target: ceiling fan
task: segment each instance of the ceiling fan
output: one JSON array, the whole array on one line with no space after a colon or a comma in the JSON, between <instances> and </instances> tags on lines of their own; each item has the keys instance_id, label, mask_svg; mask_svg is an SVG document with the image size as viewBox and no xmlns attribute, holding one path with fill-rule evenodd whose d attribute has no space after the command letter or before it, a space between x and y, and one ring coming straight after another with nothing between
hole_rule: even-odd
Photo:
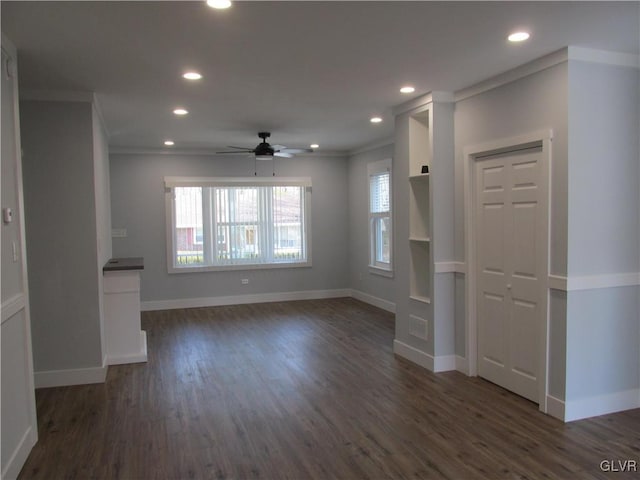
<instances>
[{"instance_id":1,"label":"ceiling fan","mask_svg":"<svg viewBox=\"0 0 640 480\"><path fill-rule=\"evenodd\" d=\"M272 160L274 156L290 158L299 153L310 153L314 151L309 148L288 148L282 145L271 145L265 140L271 136L270 132L258 132L258 136L263 140L254 148L230 146L227 147L235 150L229 151L218 151L217 154L241 154L254 153L256 160Z\"/></svg>"}]
</instances>

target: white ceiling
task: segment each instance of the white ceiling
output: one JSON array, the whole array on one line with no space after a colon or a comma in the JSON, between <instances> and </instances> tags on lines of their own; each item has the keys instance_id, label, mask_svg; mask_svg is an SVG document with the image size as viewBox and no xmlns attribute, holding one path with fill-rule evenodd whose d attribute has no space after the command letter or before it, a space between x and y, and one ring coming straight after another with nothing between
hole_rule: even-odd
<instances>
[{"instance_id":1,"label":"white ceiling","mask_svg":"<svg viewBox=\"0 0 640 480\"><path fill-rule=\"evenodd\" d=\"M393 136L392 107L416 96L434 90L456 91L569 45L636 54L640 53L640 2L333 2L259 2L241 1L224 11L210 9L203 1L1 2L2 30L18 48L21 90L96 91L113 147L140 148L162 148L164 138L174 139L177 149L215 149L226 145L255 146L259 129L272 131L272 142L292 147L320 143L320 151L351 151ZM528 29L533 37L523 44L509 44L504 37L518 27ZM194 84L183 80L180 75L187 69L198 69L205 77ZM408 97L398 93L404 83L414 84L417 91ZM191 114L181 119L171 113L176 106L185 106ZM368 119L378 113L385 121L373 126Z\"/></svg>"}]
</instances>

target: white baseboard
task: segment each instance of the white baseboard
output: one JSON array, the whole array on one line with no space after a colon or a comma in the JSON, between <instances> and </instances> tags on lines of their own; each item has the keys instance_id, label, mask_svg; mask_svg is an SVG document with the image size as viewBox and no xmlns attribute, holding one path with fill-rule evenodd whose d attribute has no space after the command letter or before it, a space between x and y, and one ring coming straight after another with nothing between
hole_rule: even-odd
<instances>
[{"instance_id":1,"label":"white baseboard","mask_svg":"<svg viewBox=\"0 0 640 480\"><path fill-rule=\"evenodd\" d=\"M455 358L455 370L456 370L466 375L469 375L468 362L467 358L465 357L460 356L456 355Z\"/></svg>"},{"instance_id":2,"label":"white baseboard","mask_svg":"<svg viewBox=\"0 0 640 480\"><path fill-rule=\"evenodd\" d=\"M351 297L361 301L392 313L396 313L396 307L395 303L374 296L357 290L351 290Z\"/></svg>"},{"instance_id":3,"label":"white baseboard","mask_svg":"<svg viewBox=\"0 0 640 480\"><path fill-rule=\"evenodd\" d=\"M394 340L394 353L433 372L439 372L455 370L456 355L442 356L435 357L429 354L398 340Z\"/></svg>"},{"instance_id":4,"label":"white baseboard","mask_svg":"<svg viewBox=\"0 0 640 480\"><path fill-rule=\"evenodd\" d=\"M98 383L105 383L108 366L104 365L102 366L89 368L34 372L34 380L35 388L45 388L67 386Z\"/></svg>"},{"instance_id":5,"label":"white baseboard","mask_svg":"<svg viewBox=\"0 0 640 480\"><path fill-rule=\"evenodd\" d=\"M308 300L330 298L351 297L351 289L337 289L333 290L313 290L289 292L283 292L212 297L179 299L149 301L141 302L141 311L167 310L186 308L194 308L259 303L264 303L299 300Z\"/></svg>"},{"instance_id":6,"label":"white baseboard","mask_svg":"<svg viewBox=\"0 0 640 480\"><path fill-rule=\"evenodd\" d=\"M547 395L547 411L543 412L553 417L563 421L565 420L565 403L564 401L550 395Z\"/></svg>"},{"instance_id":7,"label":"white baseboard","mask_svg":"<svg viewBox=\"0 0 640 480\"><path fill-rule=\"evenodd\" d=\"M393 343L393 347L394 353L426 369L433 371L434 364L432 356L400 341L396 339Z\"/></svg>"},{"instance_id":8,"label":"white baseboard","mask_svg":"<svg viewBox=\"0 0 640 480\"><path fill-rule=\"evenodd\" d=\"M640 389L632 389L608 394L574 400L566 400L564 420L567 422L592 417L613 413L620 411L640 408Z\"/></svg>"},{"instance_id":9,"label":"white baseboard","mask_svg":"<svg viewBox=\"0 0 640 480\"><path fill-rule=\"evenodd\" d=\"M116 365L134 363L138 363L147 362L147 342L146 331L142 330L144 331L140 331L139 351L134 353L117 355L108 355L104 363L108 365Z\"/></svg>"},{"instance_id":10,"label":"white baseboard","mask_svg":"<svg viewBox=\"0 0 640 480\"><path fill-rule=\"evenodd\" d=\"M9 480L10 479L16 479L20 473L21 470L37 440L34 430L29 425L9 459L3 467L0 478Z\"/></svg>"},{"instance_id":11,"label":"white baseboard","mask_svg":"<svg viewBox=\"0 0 640 480\"><path fill-rule=\"evenodd\" d=\"M441 356L434 356L434 367L433 372L439 372L452 371L456 370L456 355L445 355Z\"/></svg>"}]
</instances>

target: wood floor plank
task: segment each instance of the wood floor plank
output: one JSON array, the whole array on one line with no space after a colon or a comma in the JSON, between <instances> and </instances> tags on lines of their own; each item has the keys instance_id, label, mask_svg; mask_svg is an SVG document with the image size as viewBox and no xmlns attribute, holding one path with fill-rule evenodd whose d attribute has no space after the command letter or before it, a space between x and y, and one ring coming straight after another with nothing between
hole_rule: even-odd
<instances>
[{"instance_id":1,"label":"wood floor plank","mask_svg":"<svg viewBox=\"0 0 640 480\"><path fill-rule=\"evenodd\" d=\"M329 479L569 479L638 478L638 472L603 473L598 466L603 459L640 460L640 409L567 424L540 413L536 405L481 379L452 372L433 374L393 354L394 320L391 314L355 300L347 298L176 310L143 313L143 327L147 332L149 362L110 367L105 384L37 390L39 440L21 472L20 479Z\"/></svg>"}]
</instances>

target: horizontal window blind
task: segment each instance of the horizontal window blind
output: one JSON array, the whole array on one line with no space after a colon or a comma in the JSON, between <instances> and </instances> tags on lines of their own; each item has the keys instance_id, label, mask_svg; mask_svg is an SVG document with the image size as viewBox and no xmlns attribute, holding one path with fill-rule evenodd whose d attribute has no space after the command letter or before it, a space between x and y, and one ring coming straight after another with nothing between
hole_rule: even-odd
<instances>
[{"instance_id":1,"label":"horizontal window blind","mask_svg":"<svg viewBox=\"0 0 640 480\"><path fill-rule=\"evenodd\" d=\"M213 180L189 178L166 182L171 214L171 263L174 271L207 268L239 267L306 264L310 261L308 212L311 188L308 179L292 179L267 182L248 179L218 179Z\"/></svg>"},{"instance_id":2,"label":"horizontal window blind","mask_svg":"<svg viewBox=\"0 0 640 480\"><path fill-rule=\"evenodd\" d=\"M385 213L389 212L390 206L390 191L389 187L390 183L390 176L389 172L381 172L370 176L370 213Z\"/></svg>"}]
</instances>

